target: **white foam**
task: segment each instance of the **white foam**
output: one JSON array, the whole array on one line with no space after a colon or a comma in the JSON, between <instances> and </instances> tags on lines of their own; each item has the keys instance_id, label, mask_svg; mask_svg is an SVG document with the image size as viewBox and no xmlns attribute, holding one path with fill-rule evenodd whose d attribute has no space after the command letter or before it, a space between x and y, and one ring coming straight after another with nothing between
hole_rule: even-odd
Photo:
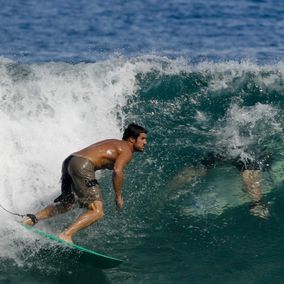
<instances>
[{"instance_id":1,"label":"white foam","mask_svg":"<svg viewBox=\"0 0 284 284\"><path fill-rule=\"evenodd\" d=\"M113 138L120 138L126 119L122 109L127 103L129 97L135 96L139 86L136 85L136 74L155 71L159 74L178 74L182 72L200 72L206 76L208 72L212 76L211 85L204 87L212 90L228 86L232 79L248 70L253 72L270 71L284 73L283 64L279 63L275 66L258 66L252 63L246 62L239 63L231 62L217 64L208 62L194 66L188 63L187 59L181 58L171 60L165 57L153 56L144 56L139 58L127 59L120 57L113 58L107 61L94 63L83 63L74 65L62 63L48 63L24 65L18 64L0 57L0 115L1 127L0 144L1 148L0 181L0 196L1 204L10 210L21 213L34 212L50 202L59 192L59 184L61 165L64 158L74 151L102 139ZM243 108L232 105L222 126L217 126L216 132L224 137L223 141L228 148L232 149L232 145L244 145L252 139L260 138L253 131L251 136L243 138L240 131L243 125L261 127L259 122L268 121L266 125L277 131L278 126L276 122L277 109L270 106L259 104L250 108ZM0 257L11 256L14 244L12 236L16 239L22 237L22 231L15 222L16 218L0 210L0 235L3 236L8 229L13 231L8 238L3 238L0 247ZM266 76L264 84L268 86L278 82L277 75ZM196 120L207 121L207 114L200 112L196 113ZM224 79L220 81L221 72Z\"/></svg>"},{"instance_id":2,"label":"white foam","mask_svg":"<svg viewBox=\"0 0 284 284\"><path fill-rule=\"evenodd\" d=\"M215 132L218 137L218 144L220 149L226 149L226 154L233 158L240 157L244 160L249 159L253 160L257 157L250 156L254 153L259 153L267 143L263 143L268 137L268 129L269 131L269 137L282 131L281 127L277 119L278 109L274 106L258 103L253 106L247 107L242 107L236 104L232 104L228 111ZM255 145L259 145L259 150L256 148L252 149Z\"/></svg>"},{"instance_id":3,"label":"white foam","mask_svg":"<svg viewBox=\"0 0 284 284\"><path fill-rule=\"evenodd\" d=\"M26 66L8 62L0 62L0 113L1 127L0 144L1 148L0 181L0 195L1 205L12 211L23 213L33 212L48 204L60 191L59 181L62 161L71 153L99 140L110 138L120 138L125 119L122 109L129 97L134 95L137 89L135 76L139 70L143 70L143 64L118 59L113 61L74 65L61 63L34 64ZM17 218L10 215L0 209L0 234L5 232L9 226L15 233L14 240L23 233L15 222ZM13 239L6 238L0 245L0 257L11 256L11 246L13 246Z\"/></svg>"},{"instance_id":4,"label":"white foam","mask_svg":"<svg viewBox=\"0 0 284 284\"><path fill-rule=\"evenodd\" d=\"M124 127L126 118L123 112L123 108L127 103L129 97L135 96L138 89L136 75L154 70L166 74L176 74L185 68L184 59L173 60L151 56L146 56L140 58L126 59L122 57L116 57L104 62L75 64L57 63L52 62L26 65L16 63L10 60L0 59L0 114L1 126L0 145L1 149L0 180L0 195L1 205L12 211L19 213L28 213L37 211L50 202L60 191L60 174L62 161L71 153L99 140L111 138L120 138ZM34 247L34 239L27 235L16 221L20 219L0 209L0 236L4 236L0 245L0 257L7 257L12 258L19 264L23 262L18 244L23 242ZM7 231L11 232L7 238Z\"/></svg>"}]
</instances>

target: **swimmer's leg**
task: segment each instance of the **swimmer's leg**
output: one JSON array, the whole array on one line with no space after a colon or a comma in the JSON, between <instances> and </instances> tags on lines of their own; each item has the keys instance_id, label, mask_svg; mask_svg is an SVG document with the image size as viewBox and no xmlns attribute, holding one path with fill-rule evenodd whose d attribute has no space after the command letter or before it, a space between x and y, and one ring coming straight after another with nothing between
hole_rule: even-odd
<instances>
[{"instance_id":1,"label":"swimmer's leg","mask_svg":"<svg viewBox=\"0 0 284 284\"><path fill-rule=\"evenodd\" d=\"M251 200L251 202L250 213L255 216L263 218L268 218L269 216L269 212L267 208L261 204L262 193L261 184L261 178L260 171L258 170L244 170L242 173L243 184L244 186L244 191L247 192Z\"/></svg>"},{"instance_id":2,"label":"swimmer's leg","mask_svg":"<svg viewBox=\"0 0 284 284\"><path fill-rule=\"evenodd\" d=\"M262 196L261 187L260 181L261 181L260 171L258 170L244 170L242 173L243 184L244 186L244 191L247 192L252 202L260 202Z\"/></svg>"}]
</instances>

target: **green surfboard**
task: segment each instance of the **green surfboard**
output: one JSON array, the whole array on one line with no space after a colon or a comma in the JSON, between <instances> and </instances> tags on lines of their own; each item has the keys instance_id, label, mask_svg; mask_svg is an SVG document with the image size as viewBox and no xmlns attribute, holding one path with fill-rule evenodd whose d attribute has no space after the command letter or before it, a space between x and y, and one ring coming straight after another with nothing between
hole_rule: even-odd
<instances>
[{"instance_id":1,"label":"green surfboard","mask_svg":"<svg viewBox=\"0 0 284 284\"><path fill-rule=\"evenodd\" d=\"M95 267L103 269L116 267L117 266L122 263L122 260L96 252L86 248L70 243L58 238L57 236L48 233L34 227L29 226L27 225L21 224L23 227L30 231L47 239L54 241L58 244L64 246L64 249L68 249L72 254L73 252L78 253L78 256L89 263L93 263Z\"/></svg>"}]
</instances>

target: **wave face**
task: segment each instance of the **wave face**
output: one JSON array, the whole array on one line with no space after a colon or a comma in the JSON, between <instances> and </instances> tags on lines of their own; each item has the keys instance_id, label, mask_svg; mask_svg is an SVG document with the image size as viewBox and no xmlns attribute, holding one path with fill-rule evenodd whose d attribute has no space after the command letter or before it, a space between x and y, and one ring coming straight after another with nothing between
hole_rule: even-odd
<instances>
[{"instance_id":1,"label":"wave face","mask_svg":"<svg viewBox=\"0 0 284 284\"><path fill-rule=\"evenodd\" d=\"M49 262L44 258L39 259L41 249L52 245L23 230L17 222L19 218L2 211L1 216L0 234L3 238L0 246L1 270L7 275L21 271L21 280L35 283L45 275L50 275L55 282L64 274L72 284L75 279L93 277L102 283L110 281L128 283L186 282L190 279L195 283L211 283L223 278L232 284L237 275L239 282L256 281L265 275L270 275L275 282L280 277L281 257L275 249L270 256L271 247L283 247L279 234L283 229L282 215L283 159L284 88L283 81L284 70L282 62L272 65L257 65L247 61L239 62L189 64L185 59L170 60L166 57L144 56L130 59L121 57L95 63L66 64L58 62L23 64L4 59L0 63L0 105L2 162L0 166L0 193L1 205L15 212L34 212L46 205L59 193L59 184L61 163L70 153L102 139L121 137L124 127L131 122L141 124L149 130L149 139L146 151L142 154L138 153L127 169L124 188L125 210L118 215L114 209L110 172L100 172L99 176L104 192L106 216L104 220L79 233L76 240L81 244L124 259L126 263L118 270L93 275L91 265L83 266L75 261L63 273L63 263ZM250 216L248 212L248 197L242 190L242 183L239 170L230 162L237 158L245 162L249 159L258 160L267 155L272 156L268 171L262 173L263 200L269 207L272 217L267 221ZM40 228L56 233L64 229L81 211L77 208L73 212L38 224ZM197 174L202 161L210 151L221 154L228 161L208 171L206 176ZM273 269L265 263L266 257L276 264ZM261 268L263 275L247 274ZM226 266L226 271L217 268Z\"/></svg>"}]
</instances>

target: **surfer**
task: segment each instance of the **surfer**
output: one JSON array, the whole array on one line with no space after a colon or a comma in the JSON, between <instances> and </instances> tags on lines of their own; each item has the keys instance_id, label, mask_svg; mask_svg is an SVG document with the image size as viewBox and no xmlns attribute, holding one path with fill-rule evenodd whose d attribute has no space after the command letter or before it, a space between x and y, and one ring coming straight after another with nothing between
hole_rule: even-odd
<instances>
[{"instance_id":1,"label":"surfer","mask_svg":"<svg viewBox=\"0 0 284 284\"><path fill-rule=\"evenodd\" d=\"M59 213L64 213L73 208L77 199L79 206L88 209L83 213L72 224L59 235L62 240L73 243L72 237L77 232L89 226L104 216L103 201L100 187L95 174L96 170L108 169L113 171L112 180L117 208L119 209L123 208L122 188L124 177L124 170L126 166L131 160L134 152L143 152L144 148L147 143L147 130L136 124L131 124L125 129L122 140L111 139L102 141L89 146L77 152L75 152L65 159L62 165L61 188L61 195L56 198L53 203L30 217L27 217L22 223L32 226L36 224L39 220L47 219Z\"/></svg>"}]
</instances>

